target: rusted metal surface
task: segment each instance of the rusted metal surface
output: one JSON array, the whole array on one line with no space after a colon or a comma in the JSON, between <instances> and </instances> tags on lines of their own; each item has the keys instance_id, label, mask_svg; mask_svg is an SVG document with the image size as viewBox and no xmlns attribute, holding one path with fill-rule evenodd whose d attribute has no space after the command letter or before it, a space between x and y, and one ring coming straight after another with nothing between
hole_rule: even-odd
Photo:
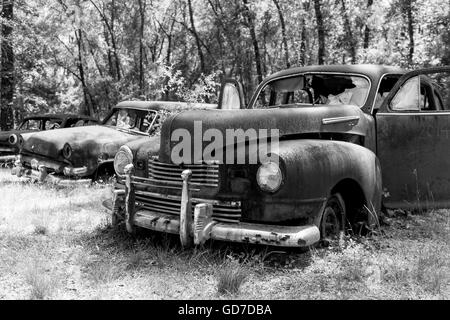
<instances>
[{"instance_id":1,"label":"rusted metal surface","mask_svg":"<svg viewBox=\"0 0 450 320\"><path fill-rule=\"evenodd\" d=\"M181 200L180 221L180 237L181 243L184 247L188 247L192 246L193 242L193 238L190 231L192 227L192 215L191 194L189 189L189 185L192 177L192 170L186 170L181 174L183 181L182 196Z\"/></svg>"},{"instance_id":2,"label":"rusted metal surface","mask_svg":"<svg viewBox=\"0 0 450 320\"><path fill-rule=\"evenodd\" d=\"M361 136L366 135L369 124L362 110L355 106L328 106L320 105L322 106L295 108L297 107L278 109L232 110L216 110L183 112L168 120L163 124L161 137L161 147L159 158L160 162L169 162L173 147L177 144L177 141L171 141L172 132L178 129L184 129L189 131L192 136L194 136L194 129L195 122L201 120L201 124L203 132L209 129L215 129L225 132L226 129L232 128L245 130L252 129L256 130L265 129L269 130L274 129L279 129L280 139L291 139L299 135L304 135L317 133L328 134L343 134ZM323 124L323 119L330 118L339 118L341 117L351 117L352 121L328 124ZM194 162L194 156L199 156L192 153L192 157L191 162ZM206 140L203 147L205 147L209 144ZM193 141L191 150L194 150Z\"/></svg>"},{"instance_id":3,"label":"rusted metal surface","mask_svg":"<svg viewBox=\"0 0 450 320\"><path fill-rule=\"evenodd\" d=\"M450 208L450 110L450 105L444 105L445 110L423 111L410 111L402 112L391 110L390 105L397 91L393 91L377 114L378 156L380 160L383 174L384 200L384 205L389 208ZM396 89L400 89L405 82L413 77L420 76L422 86L430 89L432 84L424 77L428 74L440 73L448 78L450 74L450 67L442 67L438 68L431 68L425 71L415 71L406 75L396 84ZM437 105L437 96L433 94L427 97L429 105Z\"/></svg>"},{"instance_id":4,"label":"rusted metal surface","mask_svg":"<svg viewBox=\"0 0 450 320\"><path fill-rule=\"evenodd\" d=\"M213 222L208 224L201 231L201 235L196 239L196 244L201 244L210 239L221 241L225 241L246 243L285 247L305 247L310 246L316 243L320 240L320 232L316 225L307 225L294 227L290 226L265 225L254 223L229 224ZM151 230L173 234L180 234L180 218L169 215L143 210L138 210L134 217L134 225ZM192 226L189 231L193 237L194 230Z\"/></svg>"},{"instance_id":5,"label":"rusted metal surface","mask_svg":"<svg viewBox=\"0 0 450 320\"><path fill-rule=\"evenodd\" d=\"M159 152L155 148L134 160L148 163L149 170L142 170L132 178L133 194L128 197L134 201L129 207L135 206L134 225L158 231L182 235L182 242L190 235L197 246L210 239L290 247L310 246L320 240L323 213L330 198L341 199L343 209L339 218L343 225L355 222L363 222L374 226L383 201L386 207L420 207L433 202L435 206L450 207L450 170L450 156L447 142L450 137L450 111L397 114L386 107L396 92L391 93L377 114L372 113L382 77L386 74L398 75L406 72L399 69L375 66L322 66L293 69L276 74L261 84L257 91L272 80L304 72L325 72L362 73L373 82L364 107L320 105L296 107L289 105L274 109L186 111L170 118L163 124ZM171 161L171 152L174 145L170 135L177 129L187 129L193 137L195 121L202 121L202 130L217 129L223 133L227 129L280 129L279 157L283 180L280 189L273 193L264 192L257 186L256 175L259 165L247 164L239 165L227 163L218 165L217 183L208 187L199 185L182 178L164 177L165 171L153 166L152 159L157 154L157 161L177 172ZM237 220L227 222L217 221L214 201L239 201L240 214ZM248 160L248 152L243 145L236 145L234 150L244 152ZM178 170L188 169L195 173L195 164L189 167L181 165ZM129 148L141 150L147 142ZM256 94L250 103L250 108L254 105ZM193 219L190 210L195 205ZM195 203L193 199L205 199ZM151 175L156 169L158 176Z\"/></svg>"},{"instance_id":6,"label":"rusted metal surface","mask_svg":"<svg viewBox=\"0 0 450 320\"><path fill-rule=\"evenodd\" d=\"M79 115L68 114L64 115L60 114L46 114L44 115L38 115L26 117L19 125L16 130L13 130L4 132L0 132L0 163L10 163L15 161L15 157L19 152L22 134L44 130L46 130L46 121L52 121L59 123L57 128L67 128L74 125L79 121L86 123L90 123L94 124L99 122L96 118ZM38 128L34 130L27 128L27 124L29 121L33 121L38 124Z\"/></svg>"},{"instance_id":7,"label":"rusted metal surface","mask_svg":"<svg viewBox=\"0 0 450 320\"><path fill-rule=\"evenodd\" d=\"M126 195L125 204L125 222L127 231L132 234L136 231L134 223L135 207L135 188L132 182L132 178L134 171L134 165L128 165L125 172L126 174L125 191Z\"/></svg>"}]
</instances>

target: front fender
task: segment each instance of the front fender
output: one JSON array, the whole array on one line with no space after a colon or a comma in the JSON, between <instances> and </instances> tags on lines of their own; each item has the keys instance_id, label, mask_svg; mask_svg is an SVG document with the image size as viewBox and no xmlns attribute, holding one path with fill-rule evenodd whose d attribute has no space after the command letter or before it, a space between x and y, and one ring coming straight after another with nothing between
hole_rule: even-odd
<instances>
[{"instance_id":1,"label":"front fender","mask_svg":"<svg viewBox=\"0 0 450 320\"><path fill-rule=\"evenodd\" d=\"M254 219L279 222L305 220L316 223L320 216L324 204L335 188L342 182L349 181L358 186L364 197L364 204L377 212L380 210L382 189L380 164L375 154L367 148L354 144L340 141L318 140L292 140L280 142L279 153L284 174L284 184L278 192L272 195L266 194L263 199L264 207L264 213L259 217L252 216Z\"/></svg>"}]
</instances>

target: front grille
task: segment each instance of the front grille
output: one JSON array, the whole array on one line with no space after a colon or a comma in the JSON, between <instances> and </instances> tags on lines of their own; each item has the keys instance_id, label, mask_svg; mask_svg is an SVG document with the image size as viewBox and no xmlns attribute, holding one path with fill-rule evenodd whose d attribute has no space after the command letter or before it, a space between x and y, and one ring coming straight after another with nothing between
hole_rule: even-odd
<instances>
[{"instance_id":1,"label":"front grille","mask_svg":"<svg viewBox=\"0 0 450 320\"><path fill-rule=\"evenodd\" d=\"M181 204L181 197L171 196L164 196L157 194L141 191L135 191L136 207L144 209L157 213L162 213L176 216L180 216ZM191 199L192 207L192 212L193 214L195 205L202 203L209 203L213 205L213 220L218 222L237 223L240 221L242 215L241 204L240 202L223 202L207 200Z\"/></svg>"},{"instance_id":2,"label":"front grille","mask_svg":"<svg viewBox=\"0 0 450 320\"><path fill-rule=\"evenodd\" d=\"M181 167L173 164L163 163L158 161L157 158L149 158L148 169L149 178L154 182L159 182L182 185L182 180L181 175L183 171L188 169L192 171L191 184L195 186L201 186L214 188L219 186L219 164L204 164L184 165Z\"/></svg>"}]
</instances>

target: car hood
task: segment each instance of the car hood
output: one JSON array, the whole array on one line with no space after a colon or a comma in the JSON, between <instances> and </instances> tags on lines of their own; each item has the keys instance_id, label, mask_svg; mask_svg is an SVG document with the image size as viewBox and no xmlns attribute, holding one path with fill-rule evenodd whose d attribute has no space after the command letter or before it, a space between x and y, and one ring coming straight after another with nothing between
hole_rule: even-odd
<instances>
[{"instance_id":1,"label":"car hood","mask_svg":"<svg viewBox=\"0 0 450 320\"><path fill-rule=\"evenodd\" d=\"M222 110L188 111L181 113L170 118L162 125L160 159L165 162L171 162L170 157L173 147L181 141L178 137L172 141L172 134L177 130L187 130L191 138L191 150L194 150L194 126L198 137L199 128L201 128L200 137L209 129L218 129L225 137L227 129L241 130L255 129L258 133L260 129L267 129L269 134L271 129L278 129L280 138L285 139L301 134L318 133L344 133L365 136L368 125L368 121L363 112L357 106L337 106L321 105L312 107L308 106L270 109L236 110ZM202 143L204 148L212 142L207 141ZM231 143L225 141L224 146Z\"/></svg>"},{"instance_id":2,"label":"car hood","mask_svg":"<svg viewBox=\"0 0 450 320\"><path fill-rule=\"evenodd\" d=\"M143 136L120 131L110 127L104 126L88 126L84 127L80 127L38 132L39 133L31 133L22 135L24 140L21 152L25 154L35 154L54 159L61 158L61 150L67 142L72 148L75 159L81 160L87 156L93 156L97 157L104 154L104 158L112 158L121 146L126 143L143 137Z\"/></svg>"}]
</instances>

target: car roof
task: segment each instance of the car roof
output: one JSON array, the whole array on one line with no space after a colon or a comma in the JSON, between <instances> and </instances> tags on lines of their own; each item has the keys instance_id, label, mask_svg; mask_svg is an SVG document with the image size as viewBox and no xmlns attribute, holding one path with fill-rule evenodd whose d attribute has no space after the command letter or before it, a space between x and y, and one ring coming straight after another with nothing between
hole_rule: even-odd
<instances>
[{"instance_id":1,"label":"car roof","mask_svg":"<svg viewBox=\"0 0 450 320\"><path fill-rule=\"evenodd\" d=\"M31 115L24 118L23 120L36 119L63 119L72 118L83 119L99 121L96 118L89 116L74 114L37 114L35 115Z\"/></svg>"},{"instance_id":2,"label":"car roof","mask_svg":"<svg viewBox=\"0 0 450 320\"><path fill-rule=\"evenodd\" d=\"M178 110L182 109L184 110L195 109L217 109L218 106L216 104L196 103L175 102L163 101L124 101L117 104L113 109L134 109L146 111L151 110L159 111L160 110Z\"/></svg>"},{"instance_id":3,"label":"car roof","mask_svg":"<svg viewBox=\"0 0 450 320\"><path fill-rule=\"evenodd\" d=\"M372 79L376 79L380 78L383 74L403 74L407 72L407 70L397 67L381 65L367 64L357 64L353 65L317 65L301 67L296 67L288 69L275 73L266 79L265 82L272 80L270 79L281 77L293 75L301 73L318 72L346 73L362 74Z\"/></svg>"}]
</instances>

